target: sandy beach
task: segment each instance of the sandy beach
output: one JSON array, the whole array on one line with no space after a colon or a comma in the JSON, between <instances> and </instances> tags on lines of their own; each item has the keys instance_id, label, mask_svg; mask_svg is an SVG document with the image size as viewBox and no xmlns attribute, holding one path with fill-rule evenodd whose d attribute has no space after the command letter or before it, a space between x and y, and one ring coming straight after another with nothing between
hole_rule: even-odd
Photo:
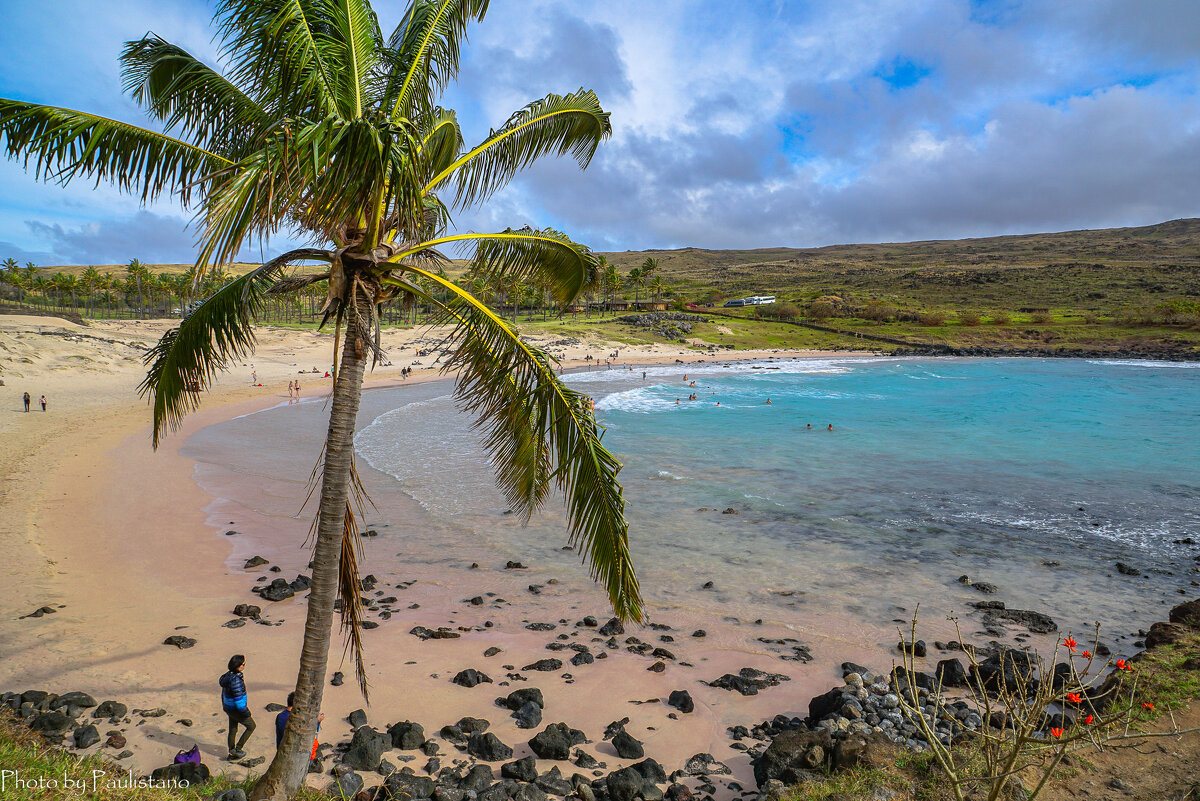
<instances>
[{"instance_id":1,"label":"sandy beach","mask_svg":"<svg viewBox=\"0 0 1200 801\"><path fill-rule=\"evenodd\" d=\"M0 545L8 556L0 565L0 579L10 590L0 600L0 690L79 690L138 709L165 709L161 717L131 716L123 730L133 755L121 763L141 773L168 762L177 750L199 744L206 761L236 774L247 768L221 761L225 751L216 682L230 653L245 653L251 706L259 726L248 747L250 758L273 755L270 702L281 702L294 681L305 604L300 597L263 609L271 624L223 628L237 603L262 603L248 592L266 566L245 571L241 564L252 545L209 518L212 498L193 482L193 464L178 452L189 433L233 417L287 401L287 383L316 365L320 373L299 376L306 398L328 391L331 335L260 327L256 354L220 378L200 408L156 453L150 446L149 411L136 389L144 374L141 355L169 324L164 322L99 322L83 327L56 318L0 317L4 386L0 388L0 435L5 443L0 469ZM404 718L423 724L429 737L466 714L488 718L496 735L524 757L532 731L521 730L491 699L525 686L539 686L547 698L543 724L562 720L588 734L590 752L612 769L624 763L600 737L605 725L628 715L628 729L669 772L695 753L708 752L734 769L734 778L752 787L746 755L730 749L725 726L784 714L804 715L808 699L835 682L831 669L803 670L765 647L753 660L723 644L719 631L703 640L689 636L706 621L663 619L673 630L630 630L643 641L674 652L664 672L647 672L652 659L621 649L565 680L562 675L520 670L541 658L571 656L545 650L554 639L593 647L594 631L574 625L587 614L607 619L599 593L583 600L549 592L538 598L544 613L536 617L521 599L528 578L493 563L468 575L378 575L380 589L421 607L367 635L372 691L368 721L379 730ZM350 734L346 714L364 705L335 635L329 667L351 676L344 686L326 688L322 742L336 743ZM567 369L619 346L622 362L651 363L712 358L692 350L655 346L637 348L594 342L557 348ZM830 618L812 622L812 637L835 636L837 659L867 659L888 628L865 630L860 622ZM383 345L393 364L370 375L369 387L401 384L399 370L415 360L415 349L438 341L438 331L388 330ZM792 683L749 698L698 683L747 666L792 676ZM514 601L505 609L463 610L463 593L473 585ZM458 639L421 641L407 633L412 625L476 628ZM696 697L696 711L677 720L662 700L681 687ZM469 666L487 672L495 682L468 689L450 684L451 675ZM265 554L289 578L304 567L299 549L288 557ZM21 393L48 397L48 410L21 411ZM442 377L427 357L408 383ZM183 650L161 644L174 633L196 638L196 647ZM554 631L528 631L522 624L546 620ZM736 354L738 359L799 354L774 352ZM45 605L57 611L34 619L21 617ZM487 660L481 653L494 645L502 652ZM459 755L443 742L444 762ZM309 777L323 787L329 777Z\"/></svg>"}]
</instances>

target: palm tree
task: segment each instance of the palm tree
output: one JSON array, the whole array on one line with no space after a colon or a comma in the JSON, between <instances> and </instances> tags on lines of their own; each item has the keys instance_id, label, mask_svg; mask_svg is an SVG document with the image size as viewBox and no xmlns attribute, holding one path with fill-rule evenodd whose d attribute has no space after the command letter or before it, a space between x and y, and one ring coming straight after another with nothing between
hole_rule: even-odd
<instances>
[{"instance_id":1,"label":"palm tree","mask_svg":"<svg viewBox=\"0 0 1200 801\"><path fill-rule=\"evenodd\" d=\"M640 299L640 289L645 283L645 278L641 268L635 267L630 270L627 277L627 284L635 290L635 300L634 302L635 308Z\"/></svg>"},{"instance_id":2,"label":"palm tree","mask_svg":"<svg viewBox=\"0 0 1200 801\"><path fill-rule=\"evenodd\" d=\"M151 274L148 268L137 259L133 259L127 264L126 271L127 278L126 283L127 287L134 287L137 293L139 314L143 312L145 305L143 291L143 282L151 278Z\"/></svg>"},{"instance_id":3,"label":"palm tree","mask_svg":"<svg viewBox=\"0 0 1200 801\"><path fill-rule=\"evenodd\" d=\"M152 348L142 391L152 399L155 444L199 403L194 390L254 347L252 322L272 294L323 282L327 289L322 322L332 320L340 348L322 464L310 594L293 710L276 756L253 792L254 799L282 799L294 792L304 777L325 679L335 597L340 589L342 622L355 651L359 686L368 692L361 651L353 482L353 436L365 368L379 357L379 311L392 300L420 300L452 326L446 369L455 371L457 400L482 426L500 486L512 508L527 516L541 506L552 484L566 494L569 533L622 619L642 619L640 592L630 558L618 461L606 450L584 396L559 383L549 355L524 343L503 320L471 294L432 272L444 246L470 247L486 274L549 279L558 303L567 305L585 287L597 261L589 249L550 229L448 234L449 215L484 201L533 161L545 155L573 156L583 168L611 130L607 113L588 89L533 101L467 151L454 112L437 106L444 87L456 75L464 30L487 11L488 0L411 0L399 25L386 37L366 0L219 0L215 18L224 74L153 34L127 44L121 56L125 88L162 127L164 134L79 111L0 99L0 130L9 156L31 165L40 178L109 180L147 202L169 192L198 215L198 268L229 264L249 242L287 229L315 244L283 253L219 289ZM321 271L282 275L286 266L315 262L329 265ZM416 281L447 291L444 303Z\"/></svg>"},{"instance_id":4,"label":"palm tree","mask_svg":"<svg viewBox=\"0 0 1200 801\"><path fill-rule=\"evenodd\" d=\"M14 258L8 257L0 266L0 279L4 283L8 284L14 288L17 292L18 305L23 305L24 288L25 282L18 262Z\"/></svg>"},{"instance_id":5,"label":"palm tree","mask_svg":"<svg viewBox=\"0 0 1200 801\"><path fill-rule=\"evenodd\" d=\"M605 272L606 308L614 293L620 292L623 287L623 280L620 273L615 266L610 265Z\"/></svg>"},{"instance_id":6,"label":"palm tree","mask_svg":"<svg viewBox=\"0 0 1200 801\"><path fill-rule=\"evenodd\" d=\"M649 287L653 293L653 296L656 303L660 301L662 293L667 289L667 285L664 281L661 275L655 274L649 282Z\"/></svg>"}]
</instances>

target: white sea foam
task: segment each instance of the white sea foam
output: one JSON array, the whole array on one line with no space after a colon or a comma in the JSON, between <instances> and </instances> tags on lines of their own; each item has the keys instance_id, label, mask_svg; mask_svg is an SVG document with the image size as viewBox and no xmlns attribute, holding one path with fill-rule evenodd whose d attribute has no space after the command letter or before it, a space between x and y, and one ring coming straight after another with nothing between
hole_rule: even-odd
<instances>
[{"instance_id":1,"label":"white sea foam","mask_svg":"<svg viewBox=\"0 0 1200 801\"><path fill-rule=\"evenodd\" d=\"M1120 366L1150 368L1164 368L1195 369L1200 368L1200 362L1188 361L1176 361L1142 360L1131 359L1127 360L1114 359L1112 360L1089 360L1088 363L1109 366Z\"/></svg>"},{"instance_id":2,"label":"white sea foam","mask_svg":"<svg viewBox=\"0 0 1200 801\"><path fill-rule=\"evenodd\" d=\"M643 370L647 375L647 380L675 376L681 373L698 376L752 374L755 369L771 369L772 374L790 373L795 374L833 374L850 372L855 365L902 360L898 357L847 357L843 358L803 358L698 364L694 363L645 367L634 366L634 370L617 367L564 374L561 378L569 384L617 381L641 382Z\"/></svg>"}]
</instances>

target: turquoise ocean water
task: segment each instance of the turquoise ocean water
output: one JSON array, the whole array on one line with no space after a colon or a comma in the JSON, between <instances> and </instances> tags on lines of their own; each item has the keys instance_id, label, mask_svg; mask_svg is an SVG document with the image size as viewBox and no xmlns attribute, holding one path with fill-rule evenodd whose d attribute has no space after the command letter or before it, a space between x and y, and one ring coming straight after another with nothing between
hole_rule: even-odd
<instances>
[{"instance_id":1,"label":"turquoise ocean water","mask_svg":"<svg viewBox=\"0 0 1200 801\"><path fill-rule=\"evenodd\" d=\"M1114 643L1132 642L1137 627L1163 618L1164 606L1195 580L1200 532L1200 364L1038 359L935 359L846 358L789 360L650 368L599 370L569 375L570 385L595 397L606 445L622 459L633 550L652 609L784 623L818 618L827 611L888 624L921 602L933 617L960 610L979 595L956 581L960 574L996 584L1009 607L1044 610L1076 632L1099 620ZM357 445L377 514L416 545L404 554L408 564L524 557L591 590L572 556L557 549L565 539L560 506L552 503L525 528L506 515L477 438L441 384L366 393ZM272 410L194 435L185 454L237 471L301 482L320 446L322 404ZM275 431L272 449L240 449L239 465L229 465L230 446ZM236 495L238 482L213 483L217 494ZM1118 560L1139 570L1140 577L1117 573ZM305 436L278 437L285 428Z\"/></svg>"}]
</instances>

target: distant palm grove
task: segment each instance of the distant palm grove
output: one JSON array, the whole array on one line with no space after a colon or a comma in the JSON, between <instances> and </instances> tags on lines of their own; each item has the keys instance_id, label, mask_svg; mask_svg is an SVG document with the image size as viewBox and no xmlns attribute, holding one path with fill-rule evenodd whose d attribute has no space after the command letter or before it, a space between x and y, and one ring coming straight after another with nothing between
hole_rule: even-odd
<instances>
[{"instance_id":1,"label":"distant palm grove","mask_svg":"<svg viewBox=\"0 0 1200 801\"><path fill-rule=\"evenodd\" d=\"M29 261L22 265L11 257L0 263L0 301L6 309L76 314L91 318L159 318L184 316L193 306L239 277L223 269L208 269L199 281L194 270L156 272L135 258L119 271L89 267L81 273L52 272ZM600 257L601 268L573 311L586 314L664 305L663 299L673 293L658 271L657 261L652 258L623 274ZM555 306L549 286L517 278L497 281L482 271L469 270L455 282L515 320L520 313L549 315ZM267 323L317 323L327 293L323 284L313 284L289 296L271 295L260 321ZM417 324L433 313L432 309L415 304L406 309L390 307L382 311L384 323L391 324ZM428 290L436 296L443 292L432 285ZM447 278L445 271L439 268L438 277Z\"/></svg>"}]
</instances>

